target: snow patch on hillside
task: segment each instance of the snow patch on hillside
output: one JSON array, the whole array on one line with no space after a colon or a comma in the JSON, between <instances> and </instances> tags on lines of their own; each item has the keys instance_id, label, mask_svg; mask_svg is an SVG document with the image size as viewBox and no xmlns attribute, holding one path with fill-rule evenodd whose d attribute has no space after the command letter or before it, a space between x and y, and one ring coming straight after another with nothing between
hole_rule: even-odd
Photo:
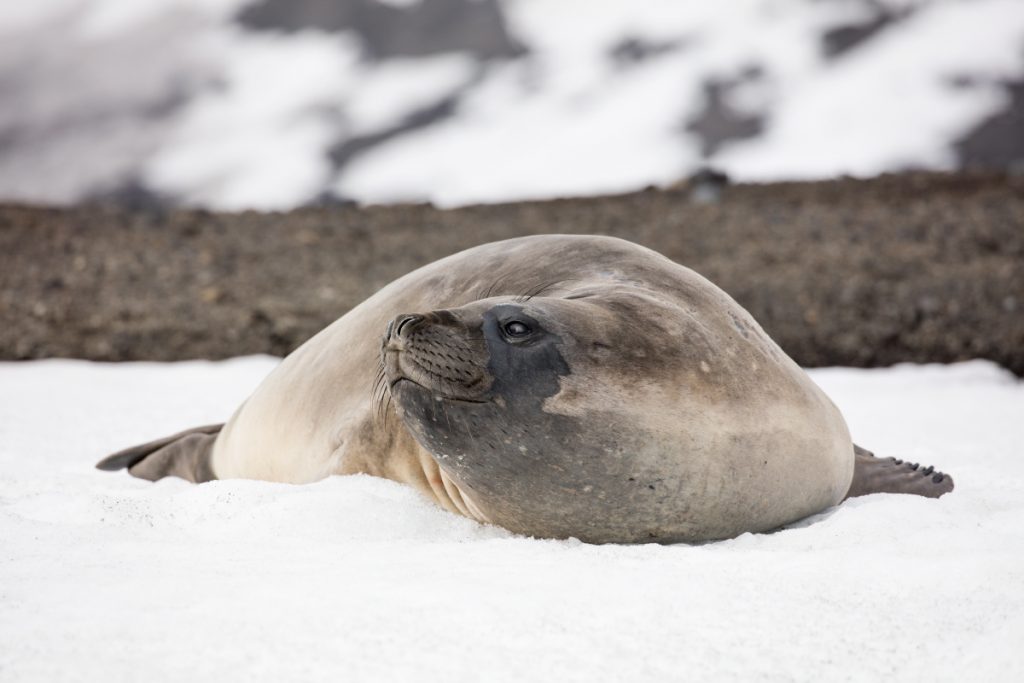
<instances>
[{"instance_id":1,"label":"snow patch on hillside","mask_svg":"<svg viewBox=\"0 0 1024 683\"><path fill-rule=\"evenodd\" d=\"M868 175L911 168L948 169L962 164L956 144L1011 103L1007 84L1024 79L1024 5L1018 0L836 0L735 0L725 3L552 0L503 0L494 7L489 36L523 47L480 56L455 36L431 29L445 17L468 16L456 0L445 10L413 2L388 2L390 29L374 23L370 13L344 10L323 28L288 29L286 4L274 5L279 22L256 28L237 19L252 0L59 0L43 3L8 3L0 9L0 98L14 105L0 110L0 198L63 203L112 192L220 209L285 209L322 200L433 201L441 206L626 191L674 182L709 164L742 181L825 178L843 174ZM398 35L417 48L395 55L370 43L383 40L394 51ZM840 49L826 46L837 31L848 36ZM329 3L313 14L332 16Z\"/></svg>"}]
</instances>

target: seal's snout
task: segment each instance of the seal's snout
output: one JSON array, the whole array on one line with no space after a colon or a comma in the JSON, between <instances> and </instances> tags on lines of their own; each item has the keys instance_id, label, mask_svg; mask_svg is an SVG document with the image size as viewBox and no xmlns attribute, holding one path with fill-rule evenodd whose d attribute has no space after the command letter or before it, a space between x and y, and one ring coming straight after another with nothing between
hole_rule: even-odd
<instances>
[{"instance_id":1,"label":"seal's snout","mask_svg":"<svg viewBox=\"0 0 1024 683\"><path fill-rule=\"evenodd\" d=\"M417 314L401 314L388 323L384 339L389 340L396 338L401 339L408 335L416 326L425 320L424 316Z\"/></svg>"},{"instance_id":2,"label":"seal's snout","mask_svg":"<svg viewBox=\"0 0 1024 683\"><path fill-rule=\"evenodd\" d=\"M486 375L487 352L479 331L474 332L464 320L445 309L421 314L401 314L392 319L385 331L382 353L384 369L389 385L393 387L401 380L408 380L440 397L462 400L480 400L480 395L489 385Z\"/></svg>"}]
</instances>

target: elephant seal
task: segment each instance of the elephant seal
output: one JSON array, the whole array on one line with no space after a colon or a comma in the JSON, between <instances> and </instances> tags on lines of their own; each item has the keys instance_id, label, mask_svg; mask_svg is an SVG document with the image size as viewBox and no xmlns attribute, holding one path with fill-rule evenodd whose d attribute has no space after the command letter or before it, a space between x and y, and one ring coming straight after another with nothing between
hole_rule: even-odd
<instances>
[{"instance_id":1,"label":"elephant seal","mask_svg":"<svg viewBox=\"0 0 1024 683\"><path fill-rule=\"evenodd\" d=\"M543 235L486 244L434 262L390 284L306 342L279 365L223 426L203 427L117 453L98 463L101 470L127 467L133 475L153 480L172 475L199 482L215 478L251 478L302 484L336 474L366 473L410 484L448 510L522 534L553 538L575 537L590 542L703 541L774 529L837 504L847 496L882 491L938 496L952 489L952 479L933 470L875 456L854 446L842 416L830 400L733 299L699 274L639 245L606 236Z\"/></svg>"}]
</instances>

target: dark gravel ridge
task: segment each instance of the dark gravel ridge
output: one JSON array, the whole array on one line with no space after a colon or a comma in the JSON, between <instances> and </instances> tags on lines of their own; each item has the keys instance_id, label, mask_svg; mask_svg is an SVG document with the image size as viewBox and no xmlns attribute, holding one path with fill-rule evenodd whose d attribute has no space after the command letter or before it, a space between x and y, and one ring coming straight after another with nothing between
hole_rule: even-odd
<instances>
[{"instance_id":1,"label":"dark gravel ridge","mask_svg":"<svg viewBox=\"0 0 1024 683\"><path fill-rule=\"evenodd\" d=\"M0 204L0 359L71 357L104 360L215 358L254 353L284 354L395 277L439 257L476 244L521 235L551 232L612 234L647 245L709 277L746 307L793 358L803 365L883 366L898 362L944 362L987 357L1024 376L1024 178L1005 174L906 174L861 180L730 186L716 203L695 203L687 186L606 197L490 205L443 211L428 205L311 207L286 213L217 213L193 210L133 210L111 206L54 208Z\"/></svg>"}]
</instances>

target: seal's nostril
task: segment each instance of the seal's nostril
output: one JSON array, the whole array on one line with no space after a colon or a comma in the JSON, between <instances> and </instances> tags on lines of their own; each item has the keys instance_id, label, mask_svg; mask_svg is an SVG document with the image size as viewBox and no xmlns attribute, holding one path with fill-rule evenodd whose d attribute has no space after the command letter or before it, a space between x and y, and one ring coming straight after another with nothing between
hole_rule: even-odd
<instances>
[{"instance_id":1,"label":"seal's nostril","mask_svg":"<svg viewBox=\"0 0 1024 683\"><path fill-rule=\"evenodd\" d=\"M396 336L401 337L404 331L409 332L416 324L424 319L423 316L414 314L400 316L393 321L394 327L394 332Z\"/></svg>"},{"instance_id":2,"label":"seal's nostril","mask_svg":"<svg viewBox=\"0 0 1024 683\"><path fill-rule=\"evenodd\" d=\"M391 339L393 331L394 325L394 319L388 322L384 336L385 340Z\"/></svg>"}]
</instances>

